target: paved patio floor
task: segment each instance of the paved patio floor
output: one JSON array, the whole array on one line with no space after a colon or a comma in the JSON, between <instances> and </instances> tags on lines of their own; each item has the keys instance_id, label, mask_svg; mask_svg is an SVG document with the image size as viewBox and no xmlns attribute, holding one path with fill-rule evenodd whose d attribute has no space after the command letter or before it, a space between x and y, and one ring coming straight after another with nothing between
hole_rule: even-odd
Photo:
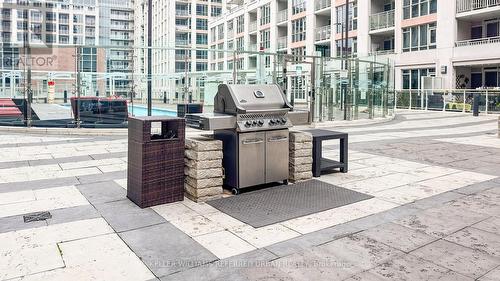
<instances>
[{"instance_id":1,"label":"paved patio floor","mask_svg":"<svg viewBox=\"0 0 500 281\"><path fill-rule=\"evenodd\" d=\"M127 139L122 137L50 136L4 133L0 134L0 280L312 280L500 280L500 140L496 136L497 116L473 116L453 113L401 111L393 121L376 125L336 128L350 133L350 171L346 174L335 173L322 176L319 180L371 195L372 199L259 228L255 228L231 217L206 204L186 201L141 210L126 198ZM45 221L24 223L23 214L48 210L53 217ZM338 144L332 141L326 144L326 155L337 158Z\"/></svg>"}]
</instances>

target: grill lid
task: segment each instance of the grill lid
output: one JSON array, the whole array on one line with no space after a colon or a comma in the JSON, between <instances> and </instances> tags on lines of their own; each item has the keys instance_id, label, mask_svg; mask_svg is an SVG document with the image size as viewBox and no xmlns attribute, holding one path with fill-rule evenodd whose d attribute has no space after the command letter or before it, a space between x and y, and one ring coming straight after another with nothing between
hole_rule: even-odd
<instances>
[{"instance_id":1,"label":"grill lid","mask_svg":"<svg viewBox=\"0 0 500 281\"><path fill-rule=\"evenodd\" d=\"M288 102L280 87L274 84L268 85L257 85L221 84L215 97L214 104L214 113L222 113L235 115L256 112L292 110L292 106Z\"/></svg>"}]
</instances>

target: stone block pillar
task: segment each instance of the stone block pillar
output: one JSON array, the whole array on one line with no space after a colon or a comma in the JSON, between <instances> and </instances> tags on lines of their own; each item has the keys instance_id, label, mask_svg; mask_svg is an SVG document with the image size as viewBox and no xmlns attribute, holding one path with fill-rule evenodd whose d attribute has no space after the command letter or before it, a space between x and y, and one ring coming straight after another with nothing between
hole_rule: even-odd
<instances>
[{"instance_id":1,"label":"stone block pillar","mask_svg":"<svg viewBox=\"0 0 500 281\"><path fill-rule=\"evenodd\" d=\"M313 160L312 155L312 137L310 134L302 132L290 132L289 153L289 181L292 183L308 180L312 178L312 164Z\"/></svg>"},{"instance_id":2,"label":"stone block pillar","mask_svg":"<svg viewBox=\"0 0 500 281\"><path fill-rule=\"evenodd\" d=\"M185 193L186 197L196 202L201 202L221 198L223 191L222 187L223 183L223 177L222 160L223 154L221 141L212 139L207 137L188 137L185 143Z\"/></svg>"}]
</instances>

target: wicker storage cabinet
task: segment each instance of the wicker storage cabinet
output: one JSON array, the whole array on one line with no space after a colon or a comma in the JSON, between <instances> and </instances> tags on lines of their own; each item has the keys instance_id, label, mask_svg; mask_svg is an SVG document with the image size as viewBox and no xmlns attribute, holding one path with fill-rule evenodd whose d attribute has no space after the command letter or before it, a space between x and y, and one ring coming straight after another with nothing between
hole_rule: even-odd
<instances>
[{"instance_id":1,"label":"wicker storage cabinet","mask_svg":"<svg viewBox=\"0 0 500 281\"><path fill-rule=\"evenodd\" d=\"M179 201L182 201L184 197L184 157L185 135L185 120L177 117L130 117L128 124L128 163L127 186L127 197L142 208Z\"/></svg>"}]
</instances>

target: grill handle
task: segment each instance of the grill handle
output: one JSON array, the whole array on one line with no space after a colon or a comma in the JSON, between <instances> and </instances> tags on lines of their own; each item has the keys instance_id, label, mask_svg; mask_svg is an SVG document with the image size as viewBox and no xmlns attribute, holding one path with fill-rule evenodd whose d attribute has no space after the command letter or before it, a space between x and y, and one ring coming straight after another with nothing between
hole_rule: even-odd
<instances>
[{"instance_id":1,"label":"grill handle","mask_svg":"<svg viewBox=\"0 0 500 281\"><path fill-rule=\"evenodd\" d=\"M250 140L246 140L242 141L242 144L244 145L257 144L262 143L265 141L262 139L248 139Z\"/></svg>"},{"instance_id":2,"label":"grill handle","mask_svg":"<svg viewBox=\"0 0 500 281\"><path fill-rule=\"evenodd\" d=\"M288 137L282 136L284 137L273 137L268 139L269 142L277 142L288 141Z\"/></svg>"}]
</instances>

